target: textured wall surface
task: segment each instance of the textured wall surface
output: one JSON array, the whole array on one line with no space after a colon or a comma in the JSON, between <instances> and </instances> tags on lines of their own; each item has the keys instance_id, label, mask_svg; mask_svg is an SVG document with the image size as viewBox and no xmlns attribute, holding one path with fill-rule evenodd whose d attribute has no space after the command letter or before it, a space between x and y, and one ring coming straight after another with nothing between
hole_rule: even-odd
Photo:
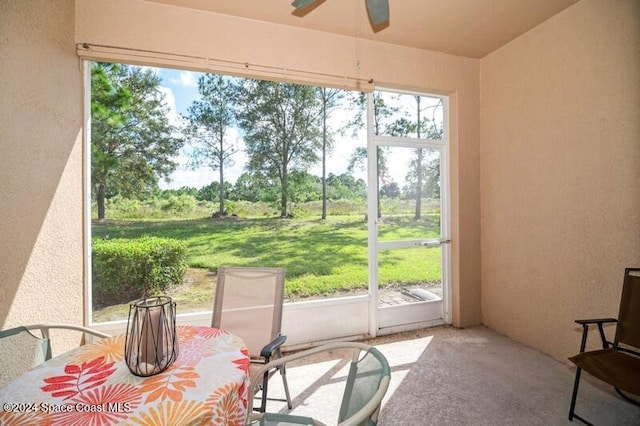
<instances>
[{"instance_id":1,"label":"textured wall surface","mask_svg":"<svg viewBox=\"0 0 640 426\"><path fill-rule=\"evenodd\" d=\"M491 328L561 359L578 351L580 336L573 319L617 316L624 268L628 266L640 266L640 69L640 2L629 0L583 0L497 51L481 60L481 126L482 296L483 322Z\"/></svg>"},{"instance_id":2,"label":"textured wall surface","mask_svg":"<svg viewBox=\"0 0 640 426\"><path fill-rule=\"evenodd\" d=\"M67 322L83 324L83 283L82 136L82 73L75 53L74 38L74 4L72 0L52 2L41 0L28 2L6 1L0 3L0 110L0 195L0 272L2 292L0 307L0 327L5 328L25 323L46 322Z\"/></svg>"}]
</instances>

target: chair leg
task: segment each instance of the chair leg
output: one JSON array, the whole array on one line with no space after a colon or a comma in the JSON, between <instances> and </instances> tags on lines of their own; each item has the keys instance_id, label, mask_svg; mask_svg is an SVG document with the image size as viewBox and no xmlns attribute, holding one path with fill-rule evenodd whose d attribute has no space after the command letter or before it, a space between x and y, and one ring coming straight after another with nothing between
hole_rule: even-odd
<instances>
[{"instance_id":1,"label":"chair leg","mask_svg":"<svg viewBox=\"0 0 640 426\"><path fill-rule=\"evenodd\" d=\"M269 372L265 372L263 378L262 390L261 395L261 404L258 410L256 410L260 412L263 413L266 411L267 395L267 391L269 378Z\"/></svg>"},{"instance_id":2,"label":"chair leg","mask_svg":"<svg viewBox=\"0 0 640 426\"><path fill-rule=\"evenodd\" d=\"M288 384L286 376L286 369L285 364L284 364L280 366L280 372L282 379L283 384L284 386L286 401L289 409L292 409L292 403L288 386Z\"/></svg>"},{"instance_id":3,"label":"chair leg","mask_svg":"<svg viewBox=\"0 0 640 426\"><path fill-rule=\"evenodd\" d=\"M254 407L254 411L262 413L266 412L266 408L267 400L269 400L267 390L268 392L268 384L270 376L270 372L265 372L263 379L262 385L260 386L261 390L260 398L261 402L259 407ZM280 365L282 366L276 367L280 372L282 379L284 387L286 399L271 399L274 400L287 402L288 408L292 410L292 402L288 385L286 374L285 365Z\"/></svg>"},{"instance_id":4,"label":"chair leg","mask_svg":"<svg viewBox=\"0 0 640 426\"><path fill-rule=\"evenodd\" d=\"M572 421L575 416L575 408L579 384L581 373L581 368L577 368L575 378L572 396L569 414L568 420Z\"/></svg>"},{"instance_id":5,"label":"chair leg","mask_svg":"<svg viewBox=\"0 0 640 426\"><path fill-rule=\"evenodd\" d=\"M578 390L581 373L581 368L577 368L572 397L570 408L569 416L569 420L572 421L576 419L588 426L594 426L590 422L575 413L575 408Z\"/></svg>"}]
</instances>

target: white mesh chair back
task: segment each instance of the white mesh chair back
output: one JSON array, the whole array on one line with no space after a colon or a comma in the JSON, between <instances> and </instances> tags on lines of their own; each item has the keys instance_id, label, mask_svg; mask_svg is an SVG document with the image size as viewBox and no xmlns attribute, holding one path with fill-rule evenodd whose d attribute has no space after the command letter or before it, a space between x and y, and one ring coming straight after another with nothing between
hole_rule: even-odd
<instances>
[{"instance_id":1,"label":"white mesh chair back","mask_svg":"<svg viewBox=\"0 0 640 426\"><path fill-rule=\"evenodd\" d=\"M69 324L33 324L0 331L0 388L19 376L24 372L50 359L52 354L51 341L49 330L54 329L75 331L83 333L83 341L88 337L104 338L110 335L86 327Z\"/></svg>"},{"instance_id":2,"label":"white mesh chair back","mask_svg":"<svg viewBox=\"0 0 640 426\"><path fill-rule=\"evenodd\" d=\"M241 337L245 343L252 357L258 357L262 348L280 333L281 323L285 272L284 268L225 267L219 267L218 271L212 323L213 327L220 328Z\"/></svg>"},{"instance_id":3,"label":"white mesh chair back","mask_svg":"<svg viewBox=\"0 0 640 426\"><path fill-rule=\"evenodd\" d=\"M17 327L11 329L0 331L0 387L3 387L18 377L24 372L32 368L41 364L50 357L50 351L49 340L45 338L41 338L33 334L25 327Z\"/></svg>"},{"instance_id":4,"label":"white mesh chair back","mask_svg":"<svg viewBox=\"0 0 640 426\"><path fill-rule=\"evenodd\" d=\"M299 374L308 377L315 377L307 389L302 390L302 396L298 398L299 412L295 414L283 412L268 412L252 413L253 399L249 399L248 408L249 414L245 424L253 426L258 425L324 425L319 421L303 413L313 411L304 393L330 383L335 385L342 380L332 372L327 371L319 375L312 371L316 368L324 371L326 366L313 367L313 364L326 364L327 354L332 359L349 360L349 370L342 395L337 421L333 423L342 426L375 426L378 420L381 404L390 383L390 367L386 358L379 350L366 344L357 342L334 342L325 344L303 351L297 352L275 360L264 366L252 380L250 386L250 391L254 391L261 383L260 377L262 372L271 370L279 366L297 361L295 375ZM327 413L337 409L332 398L325 395L317 409Z\"/></svg>"},{"instance_id":5,"label":"white mesh chair back","mask_svg":"<svg viewBox=\"0 0 640 426\"><path fill-rule=\"evenodd\" d=\"M339 422L341 423L349 419L373 401L378 403L366 419L357 424L364 426L376 425L379 413L381 400L388 385L388 381L390 377L390 368L386 359L382 353L374 347L370 347L367 351L363 350L355 354L351 362L339 415ZM380 393L381 387L384 387L385 391Z\"/></svg>"}]
</instances>

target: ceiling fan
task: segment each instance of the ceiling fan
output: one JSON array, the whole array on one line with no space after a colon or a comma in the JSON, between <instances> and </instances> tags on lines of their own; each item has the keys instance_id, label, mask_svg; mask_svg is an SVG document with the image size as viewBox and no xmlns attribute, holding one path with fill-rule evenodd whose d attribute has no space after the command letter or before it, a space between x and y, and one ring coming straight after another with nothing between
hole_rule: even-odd
<instances>
[{"instance_id":1,"label":"ceiling fan","mask_svg":"<svg viewBox=\"0 0 640 426\"><path fill-rule=\"evenodd\" d=\"M370 21L375 32L389 25L389 5L388 0L365 0L366 2L367 10ZM298 10L304 9L312 4L317 2L319 0L294 0L291 4Z\"/></svg>"}]
</instances>

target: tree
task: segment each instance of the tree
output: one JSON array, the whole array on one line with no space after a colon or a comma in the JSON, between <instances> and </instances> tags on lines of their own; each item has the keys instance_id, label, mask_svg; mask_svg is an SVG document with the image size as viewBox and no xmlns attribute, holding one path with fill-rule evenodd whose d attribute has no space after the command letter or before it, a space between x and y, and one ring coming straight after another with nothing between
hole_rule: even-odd
<instances>
[{"instance_id":1,"label":"tree","mask_svg":"<svg viewBox=\"0 0 640 426\"><path fill-rule=\"evenodd\" d=\"M439 155L429 155L429 151L423 154L421 172L423 177L422 184L420 188L420 197L438 198L440 195L440 159ZM407 183L403 188L403 195L407 198L414 199L418 197L417 176L418 165L416 156L410 162L408 171L405 179Z\"/></svg>"},{"instance_id":2,"label":"tree","mask_svg":"<svg viewBox=\"0 0 640 426\"><path fill-rule=\"evenodd\" d=\"M320 180L317 176L312 175L305 171L297 170L290 173L289 179L290 181L288 199L289 203L301 203L315 201L321 198L320 190L321 184ZM289 212L291 213L293 209L289 208Z\"/></svg>"},{"instance_id":3,"label":"tree","mask_svg":"<svg viewBox=\"0 0 640 426\"><path fill-rule=\"evenodd\" d=\"M386 183L381 187L380 192L380 196L383 196L389 198L397 198L399 197L401 193L400 188L397 182L393 181L391 181Z\"/></svg>"},{"instance_id":4,"label":"tree","mask_svg":"<svg viewBox=\"0 0 640 426\"><path fill-rule=\"evenodd\" d=\"M184 195L182 194L190 195L196 198L199 192L197 188L185 186L180 187L182 188L175 189L171 189L159 190L158 194L159 194L160 198L165 198L170 195Z\"/></svg>"},{"instance_id":5,"label":"tree","mask_svg":"<svg viewBox=\"0 0 640 426\"><path fill-rule=\"evenodd\" d=\"M442 138L442 129L436 125L435 114L437 109L442 107L442 101L423 107L422 102L423 98L419 95L414 95L416 116L415 121L399 115L403 112L408 115L406 110L396 105L401 96L383 92L374 92L373 130L375 135L387 135L401 137L409 137L437 139ZM433 175L435 169L439 170L439 162L435 164L433 159L429 160L426 168L424 164L425 148L417 148L415 152L415 158L411 160L407 176L414 185L413 189L404 192L415 197L414 219L420 219L421 213L422 192L424 187L423 181L428 178L430 186L437 180L439 186L439 175L436 179ZM389 180L388 171L383 148L377 147L377 154L378 180L377 184L378 192L381 193L383 187L388 192L390 185L394 183ZM366 149L358 148L352 156L350 168L357 164L363 165L366 158ZM424 111L432 110L431 118L423 116ZM382 216L378 196L378 217ZM364 99L360 99L360 104L364 104Z\"/></svg>"},{"instance_id":6,"label":"tree","mask_svg":"<svg viewBox=\"0 0 640 426\"><path fill-rule=\"evenodd\" d=\"M108 196L119 194L125 197L138 197L156 187L159 178L166 177L175 169L176 165L173 159L182 145L182 140L174 135L175 128L169 123L167 116L168 109L164 102L164 96L159 89L160 78L150 70L132 66L96 62L92 64L91 135L92 159L91 163L92 185L92 194L96 200L98 211L98 220L104 220L106 216L105 202Z\"/></svg>"},{"instance_id":7,"label":"tree","mask_svg":"<svg viewBox=\"0 0 640 426\"><path fill-rule=\"evenodd\" d=\"M415 162L416 180L416 201L414 213L414 219L417 220L421 218L422 190L423 171L422 167L423 153L423 148L418 148ZM418 139L420 139L421 134L420 129L421 131L421 97L418 95L415 96L416 103L417 123L416 130Z\"/></svg>"},{"instance_id":8,"label":"tree","mask_svg":"<svg viewBox=\"0 0 640 426\"><path fill-rule=\"evenodd\" d=\"M184 133L188 141L194 149L191 153L192 165L195 168L205 165L219 172L218 186L219 216L224 215L225 196L224 173L225 166L233 166L233 156L238 150L237 144L228 140L227 133L234 121L234 98L235 86L228 77L210 74L205 74L198 79L198 89L201 99L193 102L187 109L187 114L182 118L185 120Z\"/></svg>"},{"instance_id":9,"label":"tree","mask_svg":"<svg viewBox=\"0 0 640 426\"><path fill-rule=\"evenodd\" d=\"M400 108L391 105L387 102L380 92L374 92L373 113L373 131L375 135L386 135L397 136L404 130L399 124L398 120L392 120ZM389 184L389 172L384 149L378 145L376 155L377 163L376 188L379 195L381 185ZM367 149L363 147L357 147L352 154L349 164L349 170L352 171L357 167L364 169L367 158ZM360 128L364 126L363 115L366 110L367 101L367 94L361 93L356 102L359 112L356 116L355 120L351 123L353 127ZM377 200L377 215L379 219L382 215L380 199L378 195ZM397 99L399 95L391 95L393 99Z\"/></svg>"},{"instance_id":10,"label":"tree","mask_svg":"<svg viewBox=\"0 0 640 426\"><path fill-rule=\"evenodd\" d=\"M219 201L219 197L221 193L225 195L225 198L229 199L229 193L232 191L233 185L225 180L223 191L220 191L219 182L214 181L209 184L197 190L194 196L200 201Z\"/></svg>"},{"instance_id":11,"label":"tree","mask_svg":"<svg viewBox=\"0 0 640 426\"><path fill-rule=\"evenodd\" d=\"M356 180L352 174L346 173L336 175L330 172L327 179L328 191L328 197L335 200L348 199L346 200L361 199L366 199L366 183L361 179Z\"/></svg>"},{"instance_id":12,"label":"tree","mask_svg":"<svg viewBox=\"0 0 640 426\"><path fill-rule=\"evenodd\" d=\"M428 138L433 139L441 139L443 129L437 127L435 119L435 112L437 108L442 107L442 99L434 105L430 105L424 108L421 107L422 96L415 94L414 98L416 102L416 122L408 126L408 129L415 128L416 137L419 139L424 135ZM439 180L439 159L436 159L437 167L431 160L426 169L423 167L424 149L419 147L416 151L416 156L410 165L410 170L406 179L415 178L415 193L416 201L414 213L414 219L421 219L421 209L423 190L423 177L427 176L431 177L436 166ZM423 111L432 109L432 119L422 116ZM433 177L429 180L433 181Z\"/></svg>"},{"instance_id":13,"label":"tree","mask_svg":"<svg viewBox=\"0 0 640 426\"><path fill-rule=\"evenodd\" d=\"M270 178L278 181L280 194L280 217L287 217L287 204L289 192L288 183L289 174L293 171L304 169L318 160L317 153L320 141L318 129L319 107L314 87L260 80L242 80L239 102L238 124L244 134L245 147L248 158L247 166L250 171L263 173Z\"/></svg>"},{"instance_id":14,"label":"tree","mask_svg":"<svg viewBox=\"0 0 640 426\"><path fill-rule=\"evenodd\" d=\"M322 164L322 208L321 219L326 219L327 213L327 190L326 167L326 159L327 155L331 150L333 146L333 138L328 124L328 120L332 112L340 105L340 101L346 96L344 90L322 87L317 87L317 93L320 101L321 121L322 143L322 154L321 158Z\"/></svg>"},{"instance_id":15,"label":"tree","mask_svg":"<svg viewBox=\"0 0 640 426\"><path fill-rule=\"evenodd\" d=\"M256 202L260 201L270 203L275 203L279 195L277 185L260 171L244 172L237 178L232 190L229 194L229 198L236 201L242 200L252 202Z\"/></svg>"}]
</instances>

